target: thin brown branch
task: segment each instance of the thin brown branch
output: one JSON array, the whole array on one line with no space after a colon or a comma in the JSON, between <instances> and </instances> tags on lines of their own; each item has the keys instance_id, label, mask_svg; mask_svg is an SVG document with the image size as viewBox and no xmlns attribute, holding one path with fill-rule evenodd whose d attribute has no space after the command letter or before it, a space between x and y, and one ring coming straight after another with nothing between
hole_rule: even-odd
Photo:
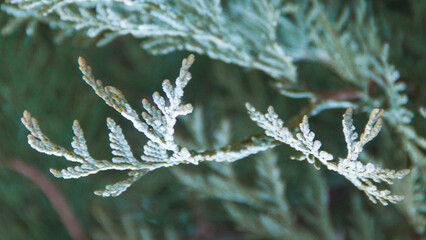
<instances>
[{"instance_id":1,"label":"thin brown branch","mask_svg":"<svg viewBox=\"0 0 426 240\"><path fill-rule=\"evenodd\" d=\"M354 89L337 89L339 90L334 90L322 92L319 94L319 98L323 100L334 100L338 101L349 100L356 100L361 99L362 96L360 91L358 91Z\"/></svg>"},{"instance_id":2,"label":"thin brown branch","mask_svg":"<svg viewBox=\"0 0 426 240\"><path fill-rule=\"evenodd\" d=\"M10 168L22 174L32 181L44 194L48 199L58 214L61 221L64 225L73 240L86 240L87 238L81 225L79 221L74 214L71 208L66 201L60 189L52 182L39 170L36 167L22 159L18 158L11 158L8 164Z\"/></svg>"}]
</instances>

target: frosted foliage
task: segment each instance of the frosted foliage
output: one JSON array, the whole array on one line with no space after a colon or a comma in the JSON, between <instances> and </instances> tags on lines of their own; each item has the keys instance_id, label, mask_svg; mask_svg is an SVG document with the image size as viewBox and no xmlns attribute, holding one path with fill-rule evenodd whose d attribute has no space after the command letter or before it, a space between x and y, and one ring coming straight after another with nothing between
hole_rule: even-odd
<instances>
[{"instance_id":1,"label":"frosted foliage","mask_svg":"<svg viewBox=\"0 0 426 240\"><path fill-rule=\"evenodd\" d=\"M164 54L184 50L206 55L211 58L252 70L260 70L274 79L274 86L281 94L291 98L309 98L309 106L302 113L312 117L326 110L343 108L348 109L343 118L343 132L348 152L346 157L337 157L322 149L322 144L311 130L306 116L301 120L297 130L287 128L271 106L265 115L247 105L251 117L266 132L245 138L229 145L220 144L213 150L196 151L178 144L174 134L177 118L192 113L192 105L183 103L184 88L192 78L189 69L195 60L192 55L183 61L179 75L174 83L166 79L162 85L164 95L153 93L152 101L142 100L144 112L139 113L129 104L121 91L111 86L104 87L101 81L95 79L90 68L81 57L79 63L84 81L93 88L98 96L132 123L135 129L148 138L141 156L135 157L120 127L111 119L107 120L112 158L108 160L96 160L89 153L83 131L77 121L73 124L74 136L71 151L55 144L44 135L35 119L26 111L22 120L31 133L29 143L35 149L44 153L63 157L78 164L62 170L51 170L55 176L65 178L77 178L110 169L129 171L129 178L95 193L105 196L116 196L149 171L162 167L168 167L183 164L197 164L202 161L231 162L285 143L301 153L292 159L306 160L317 169L322 165L344 176L367 195L374 202L393 203L402 199L400 195L391 195L389 191L377 189L376 183L383 182L391 184L393 179L400 178L407 174L409 170L395 171L360 162L359 157L366 143L375 138L381 129L382 119L397 135L403 149L409 157L409 164L423 169L426 164L425 158L426 141L410 124L415 114L405 106L409 99L404 92L407 86L399 80L400 74L389 60L389 46L381 41L371 9L365 0L348 1L288 0L178 0L91 0L87 1L75 0L64 1L56 0L7 0L0 8L12 17L1 33L6 34L25 24L27 34L32 35L40 22L58 30L57 40L78 34L95 39L100 47L120 37L129 35L141 40L141 47L153 54ZM325 99L323 94L297 83L296 62L311 61L321 64L337 75L339 80L349 83L357 99ZM362 112L372 112L363 133L358 135L352 121L352 108ZM381 94L371 95L371 85L377 85ZM420 113L426 115L423 108Z\"/></svg>"},{"instance_id":2,"label":"frosted foliage","mask_svg":"<svg viewBox=\"0 0 426 240\"><path fill-rule=\"evenodd\" d=\"M279 44L276 35L279 19L284 10L293 4L286 4L279 0L264 0L260 1L240 0L223 3L219 0L189 0L185 1L163 0L116 0L112 1L94 0L89 1L73 0L69 1L53 0L42 1L22 0L9 0L1 9L16 17L4 30L28 21L33 22L27 26L32 26L39 22L47 23L53 28L61 30L60 36L68 36L78 31L83 33L91 38L101 37L97 44L102 46L121 36L130 35L136 38L143 39L141 46L154 54L165 54L183 49L201 54L206 54L211 58L239 65L244 67L257 69L285 82L296 82L296 69L291 58ZM31 28L28 33L34 33Z\"/></svg>"},{"instance_id":3,"label":"frosted foliage","mask_svg":"<svg viewBox=\"0 0 426 240\"><path fill-rule=\"evenodd\" d=\"M345 158L335 158L332 154L320 149L322 145L319 140L314 140L315 135L309 128L308 118L304 116L297 132L293 134L288 128L284 126L284 122L280 119L272 107L268 107L268 112L264 114L257 112L253 106L246 104L251 119L264 129L266 135L286 144L298 151L303 155L292 159L301 160L305 160L319 168L321 164L326 166L330 170L335 171L349 180L357 188L365 192L371 201L375 203L378 201L384 205L388 205L388 202L395 203L403 199L402 195L392 195L389 190L379 190L375 184L383 182L392 184L394 179L400 179L409 173L408 169L398 171L382 168L370 163L365 164L358 160L358 156L362 151L365 144L373 139L379 133L381 126L383 111L375 108L371 113L365 128L357 142L358 136L353 125L352 114L352 108L347 109L343 117L343 131L347 145L348 153Z\"/></svg>"},{"instance_id":4,"label":"frosted foliage","mask_svg":"<svg viewBox=\"0 0 426 240\"><path fill-rule=\"evenodd\" d=\"M118 111L122 116L132 122L135 128L149 139L143 147L144 151L140 159L135 158L120 126L115 123L111 118L107 118L107 126L110 130L109 137L112 156L111 160L99 160L92 157L89 153L83 131L76 119L73 125L74 136L71 144L73 152L52 142L41 130L37 120L26 110L21 120L29 132L28 141L32 148L45 154L63 157L67 160L79 164L61 170L51 169L52 174L59 178L79 178L107 170L124 170L128 171L129 178L114 184L106 186L105 190L94 191L99 196L118 196L137 180L150 171L163 167L168 167L181 164L197 164L202 161L209 161L228 162L238 160L252 154L274 147L275 143L269 139L260 137L252 137L238 145L230 145L214 150L202 152L196 152L178 145L174 138L174 128L178 117L192 113L192 104L183 104L182 99L185 87L191 79L189 69L195 60L192 54L188 58L184 59L174 85L168 80L164 81L162 85L165 97L156 92L153 95L154 106L145 99L141 100L145 111L141 113L142 119L127 101L121 91L111 86L104 87L101 81L95 79L90 68L83 59L79 58L80 69L83 74L83 80L92 87L96 94L104 100L106 104Z\"/></svg>"}]
</instances>

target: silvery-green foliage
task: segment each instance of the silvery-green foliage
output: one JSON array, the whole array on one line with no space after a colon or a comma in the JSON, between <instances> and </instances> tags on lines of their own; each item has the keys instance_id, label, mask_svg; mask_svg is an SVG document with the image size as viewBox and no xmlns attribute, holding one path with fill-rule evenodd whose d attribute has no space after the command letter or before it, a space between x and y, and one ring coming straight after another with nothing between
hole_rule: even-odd
<instances>
[{"instance_id":1,"label":"silvery-green foliage","mask_svg":"<svg viewBox=\"0 0 426 240\"><path fill-rule=\"evenodd\" d=\"M221 163L211 162L207 163L209 170L203 174L198 171L189 171L183 168L173 168L172 171L184 185L194 190L204 198L220 200L232 221L248 236L252 236L260 238L311 239L321 238L328 239L335 239L328 210L328 188L321 173L314 171L308 173L309 177L304 178L310 180L304 190L304 199L301 203L302 207L295 209L291 207L286 195L287 187L278 164L278 156L274 151L270 150L261 153L255 163L256 174L251 178L255 180L253 185L249 186L243 183L237 176L236 167L230 163ZM217 146L228 144L231 140L231 128L229 122L225 120L213 134L215 139L207 139L205 123L201 109L194 109L194 115L185 122L192 134L194 145L200 148L208 148L212 145ZM306 224L300 224L293 218L297 214Z\"/></svg>"},{"instance_id":2,"label":"silvery-green foliage","mask_svg":"<svg viewBox=\"0 0 426 240\"><path fill-rule=\"evenodd\" d=\"M417 133L413 126L410 125L414 116L413 112L407 108L408 98L404 91L406 87L404 83L398 81L400 74L393 65L389 64L389 49L388 45L385 45L382 52L381 58L377 61L375 63L371 76L381 86L385 93L385 98L380 105L383 105L387 104L389 106L383 117L392 127L397 132L400 137L400 140L405 150L411 159L413 163L422 168L426 168L426 157L423 152L426 150L426 138L425 138Z\"/></svg>"},{"instance_id":3,"label":"silvery-green foliage","mask_svg":"<svg viewBox=\"0 0 426 240\"><path fill-rule=\"evenodd\" d=\"M74 135L71 151L55 144L42 132L36 120L28 112L24 113L23 122L31 132L29 143L38 151L63 157L78 164L60 171L51 169L55 176L65 178L78 178L109 169L128 171L129 178L95 192L102 196L117 196L146 173L160 167L168 167L185 163L196 164L202 161L217 161L208 163L211 170L207 175L173 168L174 172L183 183L211 198L221 199L231 219L241 229L262 237L308 239L318 237L313 234L318 233L325 239L335 238L328 212L328 191L324 178L312 168L307 175L315 179L310 186L303 186L303 195L310 201L295 211L286 197L286 186L275 155L266 151L256 163L255 186L245 186L236 176L236 167L228 163L276 146L282 142L303 153L292 159L305 160L318 168L322 165L342 175L363 192L374 202L380 201L383 205L401 200L402 195L392 195L389 190L381 190L377 187L380 182L392 184L394 179L404 177L409 170L395 171L379 167L379 163L363 154L364 145L376 137L383 123L396 137L395 143L408 154L409 161L400 163L411 167L412 174L393 186L391 191L405 195L405 200L398 205L418 234L423 234L425 227L425 192L426 140L410 125L415 115L407 106L406 86L400 79L400 75L389 59L389 46L382 41L368 1L306 0L299 1L259 0L202 1L194 0L91 0L87 1L31 0L7 0L1 9L14 17L2 31L7 34L20 25L27 25L27 34L32 35L40 22L58 30L58 39L79 33L95 40L100 47L126 34L141 40L141 47L154 54L165 54L182 50L187 50L250 69L261 70L276 80L275 86L281 94L291 98L308 98L310 105L300 111L301 115L306 115L296 129L284 124L271 107L267 114L260 114L248 105L250 115L265 131L230 144L230 125L223 123L222 130L208 137L202 135L202 126L196 124L193 132L195 143L179 139L174 135L177 117L191 113L193 106L182 103L183 90L190 78L188 69L192 63L191 57L183 65L175 85L167 81L163 82L164 98L157 93L153 95L153 104L144 99L142 104L146 111L141 116L129 104L120 91L112 87L104 87L93 76L89 67L81 59L80 64L85 80L105 102L131 121L136 129L148 138L142 156L135 157L120 127L111 118L107 119L112 157L108 160L96 160L89 152L81 127L76 120L73 125ZM311 117L329 109L352 108L360 112L372 112L362 135L358 136L352 122L352 110L348 109L343 118L343 132L348 152L346 156L336 157L322 148L322 144L310 129L307 116ZM330 70L355 93L358 99L323 99L308 80L305 86L297 83L296 65L304 60L319 63ZM355 211L356 237L371 238L373 226L364 211ZM149 227L140 228L143 239L153 239ZM426 118L426 112L422 108L419 113ZM195 117L200 116L200 111L194 111ZM123 222L123 226L133 226L128 222ZM358 199L353 206L360 208ZM209 145L211 137L217 141Z\"/></svg>"},{"instance_id":4,"label":"silvery-green foliage","mask_svg":"<svg viewBox=\"0 0 426 240\"><path fill-rule=\"evenodd\" d=\"M424 176L424 170L421 168L414 168L411 170L411 174L402 180L395 184L394 189L403 193L405 197L405 199L399 206L407 216L407 217L413 226L416 232L421 235L425 233L426 227L426 180Z\"/></svg>"},{"instance_id":5,"label":"silvery-green foliage","mask_svg":"<svg viewBox=\"0 0 426 240\"><path fill-rule=\"evenodd\" d=\"M227 6L219 0L194 0L184 1L162 0L126 0L104 1L99 0L83 1L78 0L68 1L53 0L43 1L19 0L11 0L2 6L3 10L15 17L3 31L8 31L16 25L29 21L28 28L35 26L39 22L49 23L50 27L61 30L61 35L68 36L77 31L82 31L90 38L99 38L98 45L102 46L120 36L129 35L142 39L142 47L154 54L165 54L184 49L189 51L207 55L212 58L244 67L261 70L273 77L285 81L296 82L296 69L291 58L279 44L276 33L280 16L291 9L293 5L280 0L244 1L230 1Z\"/></svg>"},{"instance_id":6,"label":"silvery-green foliage","mask_svg":"<svg viewBox=\"0 0 426 240\"><path fill-rule=\"evenodd\" d=\"M405 84L398 81L400 74L396 68L389 61L389 45L382 42L379 36L377 26L371 13L371 8L367 7L366 1L352 1L353 6L336 4L325 5L319 1L314 0L312 6L308 4L300 5L302 11L297 12L293 21L283 26L292 26L300 32L298 40L293 43L304 43L295 47L285 48L295 60L310 59L323 64L338 74L341 80L349 82L358 88L361 95L361 101L365 106L362 111L370 111L374 108L382 108L386 106L383 118L397 133L404 148L413 163L423 168L426 164L426 157L423 153L426 149L426 139L418 134L410 124L414 115L406 106L408 98L404 92L406 88ZM354 107L358 109L359 105L344 101L319 101L315 95L304 92L300 97L310 98L314 103L312 115L325 109ZM368 87L372 80L383 90L384 95L378 96L370 96ZM282 83L275 84L282 94L291 97L297 97L288 92Z\"/></svg>"},{"instance_id":7,"label":"silvery-green foliage","mask_svg":"<svg viewBox=\"0 0 426 240\"><path fill-rule=\"evenodd\" d=\"M358 141L358 135L355 131L352 118L352 109L348 109L343 116L343 131L347 145L348 153L346 157L335 159L333 155L321 149L322 143L318 140L314 140L315 135L309 128L308 118L304 116L303 120L299 125L299 130L294 134L288 128L284 126L284 122L280 119L272 107L268 107L268 112L264 114L257 112L253 106L247 104L246 106L250 114L250 118L265 130L266 135L286 144L303 154L293 159L300 160L306 160L317 168L322 164L326 166L329 170L335 171L349 180L359 189L365 192L371 201L375 203L378 201L384 205L388 205L388 202L395 203L402 200L404 196L398 195L392 195L389 190L379 190L375 183L385 182L392 185L394 179L400 179L409 173L408 169L398 171L382 168L370 163L364 164L358 160L358 156L362 152L364 145L376 137L381 128L383 111L375 108L371 113L365 128Z\"/></svg>"},{"instance_id":8,"label":"silvery-green foliage","mask_svg":"<svg viewBox=\"0 0 426 240\"><path fill-rule=\"evenodd\" d=\"M321 1L313 0L313 6L305 8L306 13L299 12L309 24L305 24L301 20L298 26L303 26L306 32L303 36L307 36L309 40L310 48L302 48L303 52L295 55L302 59L306 58L321 62L329 67L338 74L343 79L361 87L365 88L368 83L366 79L369 67L371 67L371 61L379 55L382 43L378 37L377 30L374 20L371 16L367 14L368 10L367 5L365 1L354 1L349 4L336 3L325 6Z\"/></svg>"},{"instance_id":9,"label":"silvery-green foliage","mask_svg":"<svg viewBox=\"0 0 426 240\"><path fill-rule=\"evenodd\" d=\"M348 228L345 234L345 239L352 239L350 240L361 239L370 240L379 239L377 235L378 235L378 231L375 231L376 225L374 219L370 213L363 207L363 203L360 196L358 194L354 194L350 199L351 207L350 211L351 213L350 217L348 218L349 224Z\"/></svg>"},{"instance_id":10,"label":"silvery-green foliage","mask_svg":"<svg viewBox=\"0 0 426 240\"><path fill-rule=\"evenodd\" d=\"M135 1L128 0L106 1L11 0L2 6L3 10L16 17L5 29L5 31L22 22L30 21L29 28L39 21L44 22L68 35L80 30L90 37L99 37L98 45L103 45L119 36L128 35L143 39L142 47L155 54L164 54L183 49L205 54L215 59L249 68L262 70L277 80L285 80L275 84L282 94L295 98L310 98L312 106L309 115L314 115L327 109L365 106L360 110L367 111L389 105L383 117L400 134L404 148L416 164L424 165L425 159L421 149L426 149L426 140L418 135L410 124L413 113L404 107L408 98L402 93L406 86L397 82L400 73L388 62L388 46L380 41L374 19L367 14L368 10L365 1L360 0L348 5L336 4L326 7L322 2L315 0L293 3L285 1L231 1L224 3L220 1L171 1L167 0ZM178 145L174 138L174 127L177 116L190 114L192 105L181 105L183 89L191 77L188 70L193 60L191 56L183 65L175 87L168 81L164 81L163 86L167 99L157 93L153 95L154 107L146 99L141 102L146 111L142 115L143 121L119 91L113 87L103 87L100 81L95 80L89 67L80 59L80 66L85 80L107 104L114 108L133 123L134 127L149 138L140 161L135 159L120 129L113 120L108 119L107 124L111 131L110 138L113 157L111 161L93 159L87 151L82 131L78 123L74 124L75 139L72 145L76 150L72 153L54 144L40 131L37 123L28 113L24 114L24 123L32 133L30 144L39 151L64 157L83 165L60 171L53 171L56 176L68 178L84 176L108 169L130 170L130 178L109 187L106 192L97 192L101 195L117 195L147 172L160 167L177 165L183 163L196 164L201 161L234 161L249 155L275 146L281 141L304 153L303 158L318 168L321 163L345 176L357 187L365 192L373 202L377 200L383 203L399 201L401 197L392 195L386 190L380 191L372 182L384 181L390 183L393 178L401 178L406 172L394 172L357 161L357 157L365 144L377 135L381 125L381 111L373 110L365 131L358 142L351 121L351 111L346 112L344 120L344 132L349 155L345 158L334 159L330 153L320 150L321 144L309 129L307 116L300 125L299 132L294 136L272 110L264 116L248 106L251 117L267 130L265 135L251 136L238 144L224 147L214 151L194 152ZM354 85L361 94L361 103L345 101L321 101L313 92L302 88L300 92L291 92L284 83L296 83L296 69L293 61L312 60L322 63L338 74L341 79ZM382 98L368 96L368 86L372 79L386 92Z\"/></svg>"},{"instance_id":11,"label":"silvery-green foliage","mask_svg":"<svg viewBox=\"0 0 426 240\"><path fill-rule=\"evenodd\" d=\"M95 230L91 232L91 239L108 240L122 239L125 240L150 240L159 239L154 236L152 229L148 224L146 220L141 223L141 221L136 221L134 217L131 213L121 214L118 217L120 218L114 217L109 211L99 206L95 206L92 211L92 214L97 221L99 222L100 228ZM168 226L163 229L164 235L164 239L172 240L179 239L179 238L175 229L173 226Z\"/></svg>"},{"instance_id":12,"label":"silvery-green foliage","mask_svg":"<svg viewBox=\"0 0 426 240\"><path fill-rule=\"evenodd\" d=\"M111 213L99 206L95 206L92 210L92 214L93 216L99 224L101 228L95 230L91 232L91 239L124 239L128 240L133 239L152 239L149 229L145 224L139 224L139 226L136 224L131 214L124 214L120 216L119 221L116 221L116 219L112 219ZM142 235L145 238L141 238Z\"/></svg>"},{"instance_id":13,"label":"silvery-green foliage","mask_svg":"<svg viewBox=\"0 0 426 240\"><path fill-rule=\"evenodd\" d=\"M413 160L422 166L426 163L424 156L418 155L426 146L426 140L417 134L410 124L413 113L403 106L407 101L407 97L403 94L406 85L396 82L400 73L389 63L387 45L382 42L379 36L377 25L365 0L346 2L331 1L326 5L324 1L308 0L295 2L274 0L250 1L186 1L152 0L148 1L128 0L104 1L95 0L87 1L62 1L10 0L2 6L3 10L15 17L3 30L8 31L18 24L28 22L28 32L32 33L31 27L38 22L46 22L53 28L60 29L66 36L80 30L88 36L100 38L98 44L103 45L119 36L128 35L143 39L142 47L155 54L164 54L183 49L207 55L211 58L253 69L261 70L278 80L290 80L291 84L297 81L295 62L307 60L318 62L334 71L341 79L355 86L361 97L360 104L346 101L322 100L310 90L297 85L289 86L287 81L277 81L276 86L282 94L292 98L310 98L314 109L313 114L332 108L356 108L361 104L366 105L366 110L389 106L384 117L403 138L404 147ZM386 93L383 97L370 96L368 90L372 80Z\"/></svg>"},{"instance_id":14,"label":"silvery-green foliage","mask_svg":"<svg viewBox=\"0 0 426 240\"><path fill-rule=\"evenodd\" d=\"M313 201L314 211L307 206L310 210L305 212L301 211L299 214L315 222L310 228L297 223L293 217L294 211L290 208L289 203L285 195L286 191L286 184L282 179L281 172L278 166L278 156L269 150L261 154L256 162L256 168L255 185L251 186L244 185L237 177L234 166L230 163L209 163L210 171L206 174L188 171L181 169L173 169L173 172L184 185L194 189L205 198L221 200L230 218L242 231L254 236L263 238L268 237L290 239L315 239L319 232L325 235L333 233L328 217L327 207L328 199L320 200L327 192L325 185L315 186L318 192L306 197L315 199ZM321 180L315 183L321 183Z\"/></svg>"},{"instance_id":15,"label":"silvery-green foliage","mask_svg":"<svg viewBox=\"0 0 426 240\"><path fill-rule=\"evenodd\" d=\"M192 104L182 104L184 88L192 77L188 70L194 61L194 56L190 55L187 59L183 60L179 75L176 79L174 87L169 80L162 81L163 90L167 98L162 97L157 91L153 95L154 106L145 99L141 101L146 112L142 112L142 119L127 101L121 91L111 86L104 87L101 81L95 79L90 68L82 58L79 59L80 69L83 74L83 80L94 89L95 93L125 118L132 122L135 129L147 137L149 141L143 146L144 151L139 160L135 158L121 128L111 118L107 118L107 125L110 131L109 138L113 157L109 160L98 160L90 156L83 131L76 119L73 125L74 136L71 144L73 152L52 142L41 130L37 120L26 110L21 120L25 126L31 133L28 137L28 141L31 147L42 153L63 157L72 162L76 162L80 165L61 170L51 169L52 173L59 178L79 178L107 170L128 170L129 178L111 185L106 186L105 190L95 191L95 194L102 196L118 196L132 184L148 172L163 167L168 167L181 164L197 164L202 161L232 162L243 158L249 155L274 147L276 143L265 137L252 137L236 146L224 146L214 151L195 152L178 145L174 138L174 127L179 116L186 115L192 112Z\"/></svg>"},{"instance_id":16,"label":"silvery-green foliage","mask_svg":"<svg viewBox=\"0 0 426 240\"><path fill-rule=\"evenodd\" d=\"M377 57L381 46L374 20L367 13L368 9L364 0L356 1L352 4L345 5L337 3L326 6L317 0L291 1L276 0L212 1L188 1L153 0L147 1L132 0L101 1L97 0L85 1L74 0L68 1L49 0L45 1L23 0L10 0L1 8L15 17L4 30L6 32L20 24L28 22L28 33L34 32L33 27L39 22L49 23L50 27L63 31L61 36L71 35L78 31L92 38L100 38L97 45L105 45L119 36L128 35L143 39L141 47L155 54L164 54L183 49L207 55L211 58L253 69L258 69L279 80L297 81L296 68L293 61L312 60L321 62L335 71L346 80L361 86L366 86L367 81L358 79L366 76L371 59Z\"/></svg>"},{"instance_id":17,"label":"silvery-green foliage","mask_svg":"<svg viewBox=\"0 0 426 240\"><path fill-rule=\"evenodd\" d=\"M262 238L307 239L335 239L328 209L328 189L323 177L317 172L309 172L309 178L313 178L311 185L305 188L303 205L296 209L291 207L286 196L286 184L283 180L277 162L278 156L270 150L260 154L256 162L255 185L249 186L245 185L236 177L235 168L231 163L220 164L216 163L208 163L211 170L206 174L178 169L172 169L175 174L183 184L194 189L205 198L221 200L230 218L242 231L254 236ZM305 224L298 223L294 218L296 214L303 219Z\"/></svg>"},{"instance_id":18,"label":"silvery-green foliage","mask_svg":"<svg viewBox=\"0 0 426 240\"><path fill-rule=\"evenodd\" d=\"M315 134L310 131L306 115L299 127L300 132L295 135L285 127L271 106L266 115L256 112L252 106L247 104L250 116L260 126L266 130L265 135L252 136L245 140L211 151L194 152L177 144L174 138L174 128L177 116L186 115L192 112L192 105L182 103L183 90L191 78L189 68L194 61L194 56L190 55L187 59L183 60L181 69L174 86L166 79L163 83L163 89L167 98L162 97L158 92L153 94L153 101L156 105L152 105L144 98L142 104L146 111L142 113L143 121L118 89L110 86L104 87L100 80L96 80L91 69L82 58L79 59L80 69L83 74L83 78L107 104L115 109L125 118L131 121L134 127L149 139L144 148L144 153L139 161L135 158L119 126L111 119L107 118L107 125L110 130L110 144L114 157L110 160L96 160L89 154L83 132L77 120L73 123L74 137L72 144L73 152L55 144L47 138L41 130L37 121L27 111L21 120L31 133L28 137L29 143L34 149L47 154L65 157L69 161L77 162L81 165L64 169L60 171L54 169L50 170L56 177L69 178L77 178L103 171L112 169L119 170L128 170L129 178L117 183L107 186L105 190L94 192L102 196L118 196L132 184L148 172L161 167L168 167L181 164L197 164L202 161L230 162L238 160L255 153L269 149L277 145L277 141L286 143L304 154L299 160L306 160L319 168L321 162L329 169L338 172L352 182L356 187L365 192L372 202L379 201L386 206L388 202L395 202L401 200L403 196L393 195L387 190L378 190L374 182L384 181L391 184L393 179L402 177L407 174L408 170L398 172L377 167L370 163L364 165L356 159L366 143L374 138L380 132L383 111L373 110L363 133L358 142L352 121L352 110L350 109L345 113L343 121L344 132L348 150L347 158L340 158L337 162L333 162L333 156L328 152L321 150L321 142L314 140ZM214 182L216 187L212 192L221 195L226 192L229 199L239 202L255 203L256 199L245 191L233 192L238 186L229 182L225 183L219 178L213 176L209 181ZM196 180L191 182L196 185Z\"/></svg>"},{"instance_id":19,"label":"silvery-green foliage","mask_svg":"<svg viewBox=\"0 0 426 240\"><path fill-rule=\"evenodd\" d=\"M29 21L28 27L34 26L39 21L48 23L51 27L62 30L66 36L78 31L83 31L87 36L101 38L98 43L102 45L122 35L129 35L143 39L142 47L155 54L164 54L183 49L207 55L211 58L253 69L261 70L278 80L288 80L292 83L298 81L294 62L308 60L319 62L338 74L341 79L356 86L362 96L362 101L371 107L384 106L382 102L368 95L368 86L372 80L376 82L386 91L392 91L384 97L392 102L406 87L402 84L396 84L395 80L388 78L396 74L385 74L382 70L391 67L386 56L381 50L387 46L380 39L375 21L365 0L359 0L347 3L332 1L327 4L317 0L307 0L295 2L274 0L250 1L199 1L189 0L185 1L153 0L148 1L128 0L104 1L95 0L87 1L74 0L70 1L50 0L46 1L26 0L10 0L2 6L4 11L15 17L4 30L6 32L14 26ZM275 84L281 93L292 98L310 98L317 104L321 103L312 91L298 86L292 86L302 92L293 92L286 82L279 81ZM351 104L333 101L322 105L333 104L327 108L347 108ZM403 117L407 123L410 118ZM403 97L398 101L403 103Z\"/></svg>"},{"instance_id":20,"label":"silvery-green foliage","mask_svg":"<svg viewBox=\"0 0 426 240\"><path fill-rule=\"evenodd\" d=\"M363 93L362 100L368 100L368 85L370 81L370 70L373 66L373 62L380 58L381 50L383 44L379 37L377 27L374 19L370 13L372 9L367 7L366 1L360 0L348 2L334 1L307 0L305 1L298 1L291 14L281 17L279 21L279 35L280 43L294 62L307 61L314 61L319 63L328 68L339 76L340 80L347 82L355 86L359 91ZM274 84L281 94L293 98L309 98L315 102L319 99L312 91L307 88L300 88L296 90L292 90L289 86L278 81Z\"/></svg>"}]
</instances>

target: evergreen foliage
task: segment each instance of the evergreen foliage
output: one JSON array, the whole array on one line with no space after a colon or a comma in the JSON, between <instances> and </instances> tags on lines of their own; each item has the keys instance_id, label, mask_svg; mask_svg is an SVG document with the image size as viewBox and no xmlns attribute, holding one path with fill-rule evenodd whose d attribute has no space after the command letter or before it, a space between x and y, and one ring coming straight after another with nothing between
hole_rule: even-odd
<instances>
[{"instance_id":1,"label":"evergreen foliage","mask_svg":"<svg viewBox=\"0 0 426 240\"><path fill-rule=\"evenodd\" d=\"M340 239L415 239L424 237L426 224L426 143L424 122L426 118L423 73L426 62L424 23L425 2L418 0L400 3L394 1L276 0L214 0L118 0L110 1L6 0L0 7L7 16L0 16L3 36L0 40L0 53L3 57L0 66L0 159L0 187L4 193L0 201L7 209L1 217L0 235L10 239L46 239L70 236L76 239L143 239ZM78 62L84 80L96 93L91 95L76 79L75 61L79 55L85 55L98 74L123 90L103 85L83 58L79 57ZM28 144L38 152L66 158L66 164L29 150L24 143L25 128L29 131ZM165 80L161 83L163 94L156 92L159 84L156 80L172 75L185 53L176 81ZM74 209L76 217L84 224L74 224L63 217L65 209ZM121 196L117 198L99 198L88 193L106 179L114 183L94 192L102 197ZM41 177L47 165L54 177L79 180L59 182ZM70 150L62 142L72 134L64 126L75 117ZM96 101L95 94L119 114L106 110ZM62 208L54 202L58 199L67 199ZM52 182L59 183L61 191L52 190ZM133 104L142 99L143 112ZM356 132L365 118L362 134ZM269 106L265 114L255 109ZM100 123L105 119L109 134ZM338 122L342 115L343 135ZM23 110L22 125L17 124Z\"/></svg>"}]
</instances>

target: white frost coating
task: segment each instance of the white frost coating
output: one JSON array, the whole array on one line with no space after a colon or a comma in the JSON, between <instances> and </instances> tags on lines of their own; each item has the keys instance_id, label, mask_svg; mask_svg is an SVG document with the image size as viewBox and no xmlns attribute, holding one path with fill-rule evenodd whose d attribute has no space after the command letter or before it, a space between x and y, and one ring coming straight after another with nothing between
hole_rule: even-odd
<instances>
[{"instance_id":1,"label":"white frost coating","mask_svg":"<svg viewBox=\"0 0 426 240\"><path fill-rule=\"evenodd\" d=\"M287 144L303 154L293 160L306 160L317 168L319 168L321 163L331 170L335 171L349 180L359 189L365 192L371 201L375 203L378 201L384 205L388 205L388 202L395 203L402 200L404 196L398 195L392 195L389 190L379 190L374 183L385 182L392 185L394 179L400 179L409 173L408 169L398 171L376 167L373 163L364 164L358 160L359 153L362 151L365 144L373 139L380 132L383 111L378 109L373 110L363 132L357 142L358 135L353 125L352 114L352 110L350 107L343 116L343 130L348 151L348 155L344 158L339 158L335 159L332 154L320 149L322 144L319 140L314 140L315 135L309 128L308 118L305 115L299 126L299 130L294 134L285 126L283 121L278 116L272 107L268 107L268 112L264 114L257 112L255 108L247 103L246 106L252 120L265 130L266 135Z\"/></svg>"},{"instance_id":2,"label":"white frost coating","mask_svg":"<svg viewBox=\"0 0 426 240\"><path fill-rule=\"evenodd\" d=\"M78 0L46 0L42 1L24 0L10 0L2 6L3 10L17 19L8 25L20 25L28 19L32 19L35 23L39 22L48 23L51 27L63 31L65 37L79 31L83 32L90 38L100 38L98 45L104 45L121 36L128 35L142 39L142 47L154 54L165 54L169 52L183 49L201 54L207 54L211 58L263 71L273 77L284 82L297 82L296 69L293 63L293 59L278 43L277 31L279 26L278 21L282 13L281 9L294 5L277 1L264 1L260 3L256 1L242 0L226 2L206 0L189 0L185 1L163 0L136 0L132 1L114 0L107 1L101 0L82 1Z\"/></svg>"},{"instance_id":3,"label":"white frost coating","mask_svg":"<svg viewBox=\"0 0 426 240\"><path fill-rule=\"evenodd\" d=\"M105 190L94 192L99 196L117 196L124 191L134 182L150 171L163 167L169 167L181 164L193 164L197 166L199 162L206 161L229 162L238 160L255 153L274 147L276 143L264 137L254 137L244 142L234 146L229 145L217 150L201 152L200 153L189 150L176 144L174 137L174 127L177 121L177 117L191 113L193 109L191 104L183 104L182 99L185 87L191 79L189 69L194 61L194 56L190 55L187 59L183 60L179 75L176 79L174 86L168 79L163 82L163 87L166 97L161 96L157 91L153 95L153 101L156 105L151 105L148 100L143 99L142 104L145 110L142 114L143 120L139 119L139 114L133 109L119 90L111 86L104 87L100 80L96 80L91 69L82 58L79 59L80 69L87 84L93 88L96 94L104 100L106 104L114 108L124 117L132 122L134 127L149 139L143 148L144 152L139 161L135 158L121 128L111 118L107 118L107 125L110 131L109 138L113 156L111 160L96 160L89 154L83 132L77 120L73 124L74 136L71 145L75 151L70 151L50 141L41 130L36 119L31 116L29 112L25 111L21 121L31 133L28 137L28 141L32 148L46 154L64 157L69 161L81 163L80 165L60 170L50 169L56 177L68 179L84 177L104 170L128 170L129 178L114 184L106 186Z\"/></svg>"}]
</instances>

